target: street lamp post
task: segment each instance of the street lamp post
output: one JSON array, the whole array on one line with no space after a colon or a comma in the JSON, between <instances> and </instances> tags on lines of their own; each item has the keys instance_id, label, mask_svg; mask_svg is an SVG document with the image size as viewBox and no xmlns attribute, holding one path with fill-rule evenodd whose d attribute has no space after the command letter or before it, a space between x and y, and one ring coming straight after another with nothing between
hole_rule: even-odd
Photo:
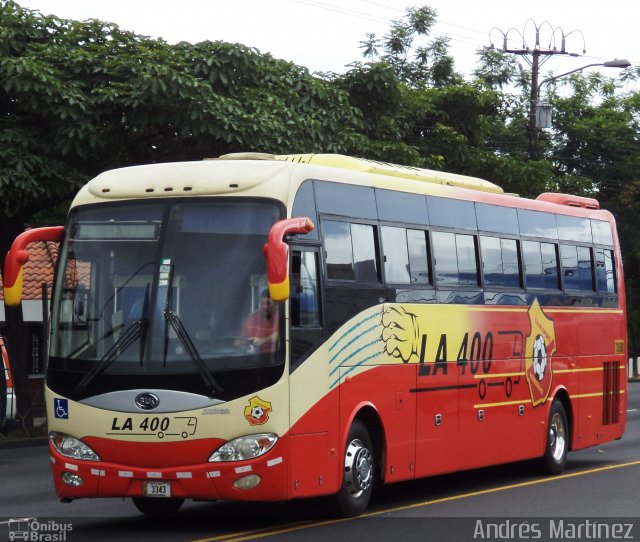
<instances>
[{"instance_id":1,"label":"street lamp post","mask_svg":"<svg viewBox=\"0 0 640 542\"><path fill-rule=\"evenodd\" d=\"M537 129L543 127L549 127L551 119L551 108L550 104L540 102L540 94L542 85L569 75L583 70L589 67L599 66L615 68L627 68L632 64L626 59L616 59L599 63L591 63L558 75L543 80L539 83L532 81L532 86L536 89L534 98L531 103L529 119L529 139L530 158L536 158L537 136ZM541 126L542 118L548 125Z\"/></svg>"}]
</instances>

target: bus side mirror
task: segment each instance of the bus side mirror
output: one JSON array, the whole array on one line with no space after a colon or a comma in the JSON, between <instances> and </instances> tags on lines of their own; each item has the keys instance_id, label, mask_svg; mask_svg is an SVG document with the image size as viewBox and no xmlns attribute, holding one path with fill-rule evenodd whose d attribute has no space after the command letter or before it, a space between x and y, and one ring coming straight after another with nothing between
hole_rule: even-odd
<instances>
[{"instance_id":1,"label":"bus side mirror","mask_svg":"<svg viewBox=\"0 0 640 542\"><path fill-rule=\"evenodd\" d=\"M267 263L267 276L269 292L271 298L276 301L283 301L288 299L290 290L289 281L289 246L284 242L284 238L287 234L296 233L300 233L305 234L310 232L314 229L314 225L310 219L305 217L286 219L276 222L272 227L269 234L268 241L264 246L263 250Z\"/></svg>"},{"instance_id":2,"label":"bus side mirror","mask_svg":"<svg viewBox=\"0 0 640 542\"><path fill-rule=\"evenodd\" d=\"M20 305L22 296L22 288L24 271L23 266L29 259L30 255L25 249L28 244L37 241L46 241L61 242L64 232L64 227L59 226L57 227L48 227L36 228L28 230L19 235L13 242L11 248L7 254L5 260L5 264L3 277L4 281L4 295L5 305L13 307Z\"/></svg>"}]
</instances>

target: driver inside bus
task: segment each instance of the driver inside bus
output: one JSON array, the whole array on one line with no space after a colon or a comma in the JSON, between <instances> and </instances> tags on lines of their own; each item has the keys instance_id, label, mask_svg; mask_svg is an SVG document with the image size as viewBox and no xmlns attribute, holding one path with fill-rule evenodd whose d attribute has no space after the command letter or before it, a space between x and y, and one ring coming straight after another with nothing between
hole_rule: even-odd
<instances>
[{"instance_id":1,"label":"driver inside bus","mask_svg":"<svg viewBox=\"0 0 640 542\"><path fill-rule=\"evenodd\" d=\"M264 290L261 294L260 299L259 308L248 316L242 325L240 335L247 341L237 341L235 345L240 346L248 345L247 352L276 352L279 335L279 310L277 304L269 296L268 290Z\"/></svg>"}]
</instances>

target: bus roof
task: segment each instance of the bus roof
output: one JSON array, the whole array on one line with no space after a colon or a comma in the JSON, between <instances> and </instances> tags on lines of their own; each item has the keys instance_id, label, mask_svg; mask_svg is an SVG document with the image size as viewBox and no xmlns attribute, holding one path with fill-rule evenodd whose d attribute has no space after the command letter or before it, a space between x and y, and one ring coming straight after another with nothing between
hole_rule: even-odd
<instances>
[{"instance_id":1,"label":"bus roof","mask_svg":"<svg viewBox=\"0 0 640 542\"><path fill-rule=\"evenodd\" d=\"M438 184L466 188L495 193L503 193L503 189L497 185L483 179L439 171L359 158L337 154L307 154L275 155L256 153L235 153L221 156L220 159L254 159L277 160L305 164L310 164L331 167L387 176L399 179L423 181Z\"/></svg>"},{"instance_id":2,"label":"bus roof","mask_svg":"<svg viewBox=\"0 0 640 542\"><path fill-rule=\"evenodd\" d=\"M234 153L206 160L153 164L127 167L106 171L88 182L77 194L71 206L118 200L128 200L170 197L237 196L263 197L280 200L290 209L299 186L306 180L314 179L458 199L467 199L502 205L549 211L555 208L556 212L586 216L600 212L598 200L561 194L542 194L536 199L520 198L513 194L504 193L500 187L483 179L335 154L304 154L278 155L263 153Z\"/></svg>"},{"instance_id":3,"label":"bus roof","mask_svg":"<svg viewBox=\"0 0 640 542\"><path fill-rule=\"evenodd\" d=\"M486 193L504 194L499 186L478 178L333 154L312 154L278 155L262 153L235 153L224 155L218 158L195 161L153 164L127 167L106 171L91 180L79 192L71 206L93 203L108 200L141 199L174 196L242 195L275 198L285 202L290 202L298 184L305 179L324 179L420 193L441 192L450 188L464 188Z\"/></svg>"}]
</instances>

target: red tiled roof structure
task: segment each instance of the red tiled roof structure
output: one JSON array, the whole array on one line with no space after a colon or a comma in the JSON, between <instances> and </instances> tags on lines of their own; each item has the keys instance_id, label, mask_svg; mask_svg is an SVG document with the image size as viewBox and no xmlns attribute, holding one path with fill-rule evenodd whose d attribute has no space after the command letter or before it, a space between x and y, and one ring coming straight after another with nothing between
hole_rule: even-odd
<instances>
[{"instance_id":1,"label":"red tiled roof structure","mask_svg":"<svg viewBox=\"0 0 640 542\"><path fill-rule=\"evenodd\" d=\"M31 255L24 267L23 292L22 300L38 300L42 298L42 283L47 283L49 286L49 298L51 295L51 289L53 278L54 269L58 254L58 243L54 242L43 242L39 241L27 245L26 250ZM0 275L0 299L4 299L4 295L2 278Z\"/></svg>"}]
</instances>

